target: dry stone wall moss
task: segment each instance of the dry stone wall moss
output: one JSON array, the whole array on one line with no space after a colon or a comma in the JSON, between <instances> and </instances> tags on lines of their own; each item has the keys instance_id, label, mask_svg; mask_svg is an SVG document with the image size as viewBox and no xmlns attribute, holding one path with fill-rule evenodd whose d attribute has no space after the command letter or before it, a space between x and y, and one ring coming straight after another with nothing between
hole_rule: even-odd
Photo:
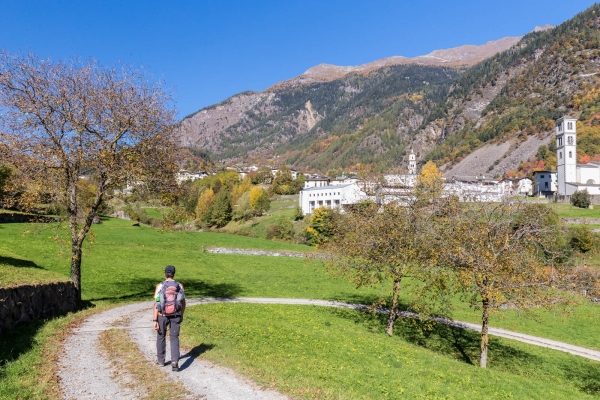
<instances>
[{"instance_id":1,"label":"dry stone wall moss","mask_svg":"<svg viewBox=\"0 0 600 400\"><path fill-rule=\"evenodd\" d=\"M8 288L0 288L0 334L8 330L21 323L40 318L47 318L66 313L75 309L78 302L77 290L71 280L67 282L60 282L37 285L24 285Z\"/></svg>"}]
</instances>

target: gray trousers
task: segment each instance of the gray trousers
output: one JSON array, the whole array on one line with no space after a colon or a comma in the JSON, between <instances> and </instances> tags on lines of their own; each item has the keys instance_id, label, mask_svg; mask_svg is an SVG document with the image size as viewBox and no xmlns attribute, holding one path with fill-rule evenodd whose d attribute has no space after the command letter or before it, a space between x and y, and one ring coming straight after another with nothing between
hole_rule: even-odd
<instances>
[{"instance_id":1,"label":"gray trousers","mask_svg":"<svg viewBox=\"0 0 600 400\"><path fill-rule=\"evenodd\" d=\"M156 341L158 362L164 364L166 352L166 334L167 326L170 326L169 333L170 340L171 362L173 363L177 363L180 356L179 341L179 337L181 318L180 316L172 317L160 316L159 314L158 319L159 329L157 332L157 343Z\"/></svg>"}]
</instances>

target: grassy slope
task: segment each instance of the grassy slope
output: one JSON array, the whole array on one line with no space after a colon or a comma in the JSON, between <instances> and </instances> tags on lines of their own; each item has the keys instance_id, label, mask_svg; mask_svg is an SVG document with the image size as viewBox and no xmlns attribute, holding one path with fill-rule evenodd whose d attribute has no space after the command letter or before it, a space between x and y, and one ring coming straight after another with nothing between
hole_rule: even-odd
<instances>
[{"instance_id":1,"label":"grassy slope","mask_svg":"<svg viewBox=\"0 0 600 400\"><path fill-rule=\"evenodd\" d=\"M185 345L204 351L201 357L235 368L266 386L273 386L298 398L341 399L410 398L434 398L467 399L475 398L580 399L600 394L600 363L567 354L496 338L491 339L488 370L478 369L478 333L436 326L428 332L410 321L399 321L393 339L383 333L384 324L380 317L353 311L314 307L236 304L198 305L190 308L186 316L188 325L181 330Z\"/></svg>"},{"instance_id":2,"label":"grassy slope","mask_svg":"<svg viewBox=\"0 0 600 400\"><path fill-rule=\"evenodd\" d=\"M40 268L34 263L28 260L23 259L13 253L6 250L0 249L0 287L6 288L26 284L34 285L62 281L66 281L68 278L63 275Z\"/></svg>"},{"instance_id":3,"label":"grassy slope","mask_svg":"<svg viewBox=\"0 0 600 400\"><path fill-rule=\"evenodd\" d=\"M278 224L279 221L286 219L293 220L295 212L295 208L298 204L298 195L278 196L271 202L271 207L267 214L263 216L255 218L249 221L232 221L220 231L233 233L248 232L253 236L261 238L266 238L267 230L269 226ZM297 225L300 222L293 222Z\"/></svg>"},{"instance_id":4,"label":"grassy slope","mask_svg":"<svg viewBox=\"0 0 600 400\"><path fill-rule=\"evenodd\" d=\"M346 281L331 279L321 266L303 259L201 253L201 245L214 246L304 251L307 247L240 236L215 233L193 233L187 232L161 233L149 227L132 227L130 222L113 219L93 228L96 234L95 243L84 255L82 273L83 299L94 301L146 300L151 298L154 286L161 279L164 266L171 263L178 268L177 278L185 283L188 297L205 296L287 297L341 300L368 304L378 296L387 294L385 290L372 288L357 290ZM490 325L563 341L600 350L600 337L596 333L600 324L600 313L597 306L587 303L572 310L569 316L557 311L540 311L526 317L511 310L503 311L492 316ZM68 256L58 257L58 246L48 238L48 233L21 235L23 229L32 225L6 224L0 226L0 251L9 248L19 257L30 259L39 266L64 276L69 274ZM478 323L480 315L460 302L453 317ZM409 299L404 297L404 304L409 304Z\"/></svg>"},{"instance_id":5,"label":"grassy slope","mask_svg":"<svg viewBox=\"0 0 600 400\"><path fill-rule=\"evenodd\" d=\"M237 255L219 255L202 252L202 246L253 248L277 250L307 251L309 247L241 236L207 232L203 233L180 232L162 233L148 227L133 227L129 221L110 219L103 224L94 227L95 235L94 244L84 252L82 274L83 300L147 299L152 297L153 288L161 278L165 265L171 264L177 267L177 277L185 283L188 296L249 296L331 298L350 300L364 300L354 297L374 292L366 290L357 291L347 282L330 280L323 269L304 259L272 257L252 257ZM68 254L58 257L58 246L48 238L48 233L22 235L23 229L31 225L7 224L0 226L0 249L10 249L21 257L29 259L45 269L67 276L69 272Z\"/></svg>"},{"instance_id":6,"label":"grassy slope","mask_svg":"<svg viewBox=\"0 0 600 400\"><path fill-rule=\"evenodd\" d=\"M148 299L166 264L175 264L178 268L178 278L185 283L188 296L247 296L323 298L362 302L368 302L382 291L372 289L356 290L344 281L330 279L321 267L301 259L287 259L271 257L252 257L232 255L214 255L201 252L201 245L305 251L306 247L239 236L210 233L160 233L148 227L132 227L130 222L111 219L99 226L94 227L96 235L93 246L84 253L83 298L96 301L103 299L111 301ZM586 305L575 310L575 315L567 318L553 313L541 314L547 320L542 325L507 311L504 318L492 318L492 325L540 335L600 349L600 340L596 334L600 321L597 307ZM38 234L21 235L24 229L31 229L32 225L0 224L0 251L5 252L10 249L15 258L31 259L37 265L64 276L68 276L68 256L58 257L58 246L49 238L51 231L42 231ZM440 360L449 355L438 356L433 363L426 361L433 353L423 353L405 343L407 337L391 343L405 354L415 354L407 359L416 364L427 363L427 368L421 367L410 373L417 377L422 373L429 377L447 376L436 384L421 384L412 388L402 386L409 393L447 393L443 397L453 397L452 392L442 388L454 379L478 382L492 390L503 386L493 382L505 382L508 378L503 375L488 375L478 378L473 375L446 375L453 365ZM540 356L531 347L508 341L508 351L516 352L525 351L535 355L532 362L523 363L518 357L515 361L524 365L521 375L527 376L524 370L542 362L551 365L537 375L529 373L535 381L548 382L549 368L562 373L557 379L576 380L577 377L564 378L564 361L556 362L554 356ZM250 315L251 321L240 320L244 325L240 335L252 324L264 327L276 320L272 315L257 311ZM320 318L310 313L294 311L299 317L293 321L294 327L306 326L309 332L313 318ZM34 350L9 363L8 368L16 368L24 357L31 357L31 361L23 367L40 362L39 350ZM574 369L581 370L584 376L598 377L597 371L581 365L582 359L572 363ZM355 370L374 368L373 375L382 371L368 365L372 360L359 358L354 365ZM477 321L477 314L462 307L456 315L461 318ZM526 383L517 383L507 391L519 392L529 387ZM477 334L467 334L469 346L477 345ZM232 362L246 363L240 354L228 356ZM203 324L201 314L194 318L191 312L189 322ZM385 336L379 335L371 345L378 346L386 340ZM14 385L13 380L0 378L0 386ZM340 339L359 336L361 331L351 331ZM571 397L571 389L566 388L564 392L555 392L565 398ZM409 378L405 375L388 375L394 380L399 379L403 382ZM222 321L238 319L228 315L225 309ZM290 368L297 373L302 364L294 363ZM344 325L338 319L331 319L333 326ZM48 339L40 329L40 344ZM316 385L304 380L304 390ZM531 385L531 393L539 393L539 386ZM354 379L354 372L338 379ZM444 354L448 351L436 347L435 352ZM590 383L580 383L590 392ZM265 357L269 352L268 348L261 347ZM292 326L280 328L291 333ZM553 391L560 389L548 383ZM232 342L234 347L243 342ZM17 373L5 376L14 378Z\"/></svg>"}]
</instances>

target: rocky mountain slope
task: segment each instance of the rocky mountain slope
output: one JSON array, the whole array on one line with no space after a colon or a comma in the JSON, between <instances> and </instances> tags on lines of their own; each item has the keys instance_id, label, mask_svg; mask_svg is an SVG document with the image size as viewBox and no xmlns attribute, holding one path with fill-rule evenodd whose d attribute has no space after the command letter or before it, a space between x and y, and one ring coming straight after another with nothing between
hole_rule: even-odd
<instances>
[{"instance_id":1,"label":"rocky mountain slope","mask_svg":"<svg viewBox=\"0 0 600 400\"><path fill-rule=\"evenodd\" d=\"M595 156L599 150L593 146L600 136L591 125L593 115L597 110L600 60L600 6L594 6L554 29L539 30L526 35L516 46L476 65L457 79L446 100L437 107L415 136L413 146L426 155L425 160L430 159L447 167L447 175L468 171L473 174L502 175L525 174L529 172L526 163L535 164L537 168L555 169L556 160L554 151L540 151L540 145L550 150L554 120L565 114L581 117L578 156ZM420 133L433 130L436 140L431 142L424 141ZM485 154L485 163L476 160L472 152L480 147ZM496 152L484 151L492 147L496 145ZM514 151L517 147L522 147L516 158ZM444 132L439 126L447 126ZM507 164L506 159L514 160Z\"/></svg>"}]
</instances>

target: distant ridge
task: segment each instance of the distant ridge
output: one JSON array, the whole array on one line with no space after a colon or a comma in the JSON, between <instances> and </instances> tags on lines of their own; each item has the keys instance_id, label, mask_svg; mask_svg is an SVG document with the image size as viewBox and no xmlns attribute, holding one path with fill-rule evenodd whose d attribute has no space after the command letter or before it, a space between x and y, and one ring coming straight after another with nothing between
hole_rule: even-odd
<instances>
[{"instance_id":1,"label":"distant ridge","mask_svg":"<svg viewBox=\"0 0 600 400\"><path fill-rule=\"evenodd\" d=\"M387 66L413 64L433 66L466 67L472 66L483 60L507 49L518 43L522 36L518 37L507 37L488 42L482 45L465 45L443 50L436 50L428 54L411 58L400 56L395 56L384 58L358 66L338 66L330 64L320 64L309 69L301 75L286 81L279 82L266 91L284 87L321 82L326 82L338 79L352 72L367 72ZM535 27L536 31L549 29L553 26L547 25L542 27Z\"/></svg>"}]
</instances>

